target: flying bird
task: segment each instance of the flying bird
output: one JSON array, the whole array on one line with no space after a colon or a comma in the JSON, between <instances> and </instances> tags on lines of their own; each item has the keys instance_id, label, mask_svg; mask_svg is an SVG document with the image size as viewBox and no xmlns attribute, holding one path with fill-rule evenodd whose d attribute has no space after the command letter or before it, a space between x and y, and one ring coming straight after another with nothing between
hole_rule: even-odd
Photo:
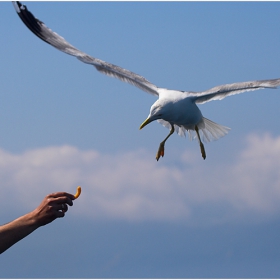
<instances>
[{"instance_id":1,"label":"flying bird","mask_svg":"<svg viewBox=\"0 0 280 280\"><path fill-rule=\"evenodd\" d=\"M191 139L197 138L200 146L201 154L204 160L206 156L205 148L202 142L207 142L212 140L216 140L227 134L230 128L218 124L204 117L196 104L202 104L214 100L220 100L226 97L244 92L267 88L277 88L280 84L280 78L276 79L252 81L221 85L202 92L185 91L171 90L158 87L147 80L143 77L128 70L93 57L79 50L66 41L65 39L50 29L41 21L34 17L32 13L28 11L27 7L19 2L12 2L17 13L23 22L34 34L47 43L59 50L67 54L74 56L81 61L87 64L93 65L98 71L109 76L114 77L131 84L153 95L158 97L155 103L151 106L149 115L145 121L141 124L140 129L141 129L151 122L156 120L171 131L160 144L156 156L156 160L164 156L164 147L167 140L175 131L181 136L185 136L187 131Z\"/></svg>"}]
</instances>

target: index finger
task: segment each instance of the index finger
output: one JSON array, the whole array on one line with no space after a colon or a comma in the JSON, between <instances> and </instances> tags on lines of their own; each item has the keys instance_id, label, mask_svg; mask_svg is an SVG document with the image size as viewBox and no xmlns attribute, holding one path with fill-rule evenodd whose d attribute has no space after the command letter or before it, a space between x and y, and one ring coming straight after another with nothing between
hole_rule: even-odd
<instances>
[{"instance_id":1,"label":"index finger","mask_svg":"<svg viewBox=\"0 0 280 280\"><path fill-rule=\"evenodd\" d=\"M52 193L48 196L54 198L67 197L72 200L76 199L75 198L74 195L66 192L55 192L57 193Z\"/></svg>"}]
</instances>

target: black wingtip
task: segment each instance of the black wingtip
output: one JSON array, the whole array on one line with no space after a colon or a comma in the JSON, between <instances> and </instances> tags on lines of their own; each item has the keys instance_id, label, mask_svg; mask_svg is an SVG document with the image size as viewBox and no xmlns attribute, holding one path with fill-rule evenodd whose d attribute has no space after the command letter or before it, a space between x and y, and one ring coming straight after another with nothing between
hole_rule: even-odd
<instances>
[{"instance_id":1,"label":"black wingtip","mask_svg":"<svg viewBox=\"0 0 280 280\"><path fill-rule=\"evenodd\" d=\"M18 1L12 1L12 3L15 9L18 14L21 12L21 8L23 5Z\"/></svg>"},{"instance_id":2,"label":"black wingtip","mask_svg":"<svg viewBox=\"0 0 280 280\"><path fill-rule=\"evenodd\" d=\"M20 2L18 1L12 1L12 3L17 13L20 14L22 11L27 10L27 7Z\"/></svg>"},{"instance_id":3,"label":"black wingtip","mask_svg":"<svg viewBox=\"0 0 280 280\"><path fill-rule=\"evenodd\" d=\"M12 3L18 15L25 25L37 36L44 41L48 43L46 39L43 35L41 31L43 22L36 18L35 17L32 13L28 11L27 7L20 2L18 1L13 1Z\"/></svg>"}]
</instances>

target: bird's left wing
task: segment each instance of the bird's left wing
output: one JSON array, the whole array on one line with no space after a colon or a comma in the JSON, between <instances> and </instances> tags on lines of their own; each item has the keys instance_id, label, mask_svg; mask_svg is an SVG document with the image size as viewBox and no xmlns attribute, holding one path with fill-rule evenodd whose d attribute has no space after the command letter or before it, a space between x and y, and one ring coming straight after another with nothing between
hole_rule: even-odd
<instances>
[{"instance_id":1,"label":"bird's left wing","mask_svg":"<svg viewBox=\"0 0 280 280\"><path fill-rule=\"evenodd\" d=\"M129 83L151 94L158 96L157 87L151 83L143 77L130 71L115 65L106 62L88 55L85 53L79 50L66 41L65 39L50 29L41 21L34 17L32 13L28 11L27 7L19 2L13 2L13 4L17 13L26 26L37 36L41 39L59 50L68 54L76 57L83 62L95 66L96 69L102 73L119 79L122 81Z\"/></svg>"},{"instance_id":2,"label":"bird's left wing","mask_svg":"<svg viewBox=\"0 0 280 280\"><path fill-rule=\"evenodd\" d=\"M191 97L196 101L194 102L200 104L205 103L214 100L220 100L226 97L248 91L252 91L260 89L269 88L278 88L276 87L280 85L280 78L278 79L264 80L255 81L243 82L239 83L229 84L218 86L215 87L203 92L198 92L196 93L190 92L189 95Z\"/></svg>"}]
</instances>

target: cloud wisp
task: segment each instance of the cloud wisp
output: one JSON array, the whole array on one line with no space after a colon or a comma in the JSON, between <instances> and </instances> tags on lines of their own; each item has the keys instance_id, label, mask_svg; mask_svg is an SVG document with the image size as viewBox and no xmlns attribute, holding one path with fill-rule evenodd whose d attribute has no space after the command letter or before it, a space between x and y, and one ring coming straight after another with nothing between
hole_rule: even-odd
<instances>
[{"instance_id":1,"label":"cloud wisp","mask_svg":"<svg viewBox=\"0 0 280 280\"><path fill-rule=\"evenodd\" d=\"M268 134L262 135L253 134L247 137L247 144L244 150L240 151L233 163L208 165L195 160L191 151L186 150L177 163L172 167L159 164L144 150L111 155L107 154L102 154L94 150L80 150L71 146L59 146L30 150L20 154L12 154L0 149L1 198L0 203L7 209L11 207L17 207L23 211L31 210L39 204L43 197L49 193L57 191L66 191L74 193L78 185L82 186L82 194L75 204L75 211L70 208L72 215L84 215L92 219L118 219L135 221L148 220L174 221L182 219L186 222L199 224L208 223L220 223L231 220L243 220L249 217L256 220L273 216L280 213L280 137L275 138Z\"/></svg>"}]
</instances>

